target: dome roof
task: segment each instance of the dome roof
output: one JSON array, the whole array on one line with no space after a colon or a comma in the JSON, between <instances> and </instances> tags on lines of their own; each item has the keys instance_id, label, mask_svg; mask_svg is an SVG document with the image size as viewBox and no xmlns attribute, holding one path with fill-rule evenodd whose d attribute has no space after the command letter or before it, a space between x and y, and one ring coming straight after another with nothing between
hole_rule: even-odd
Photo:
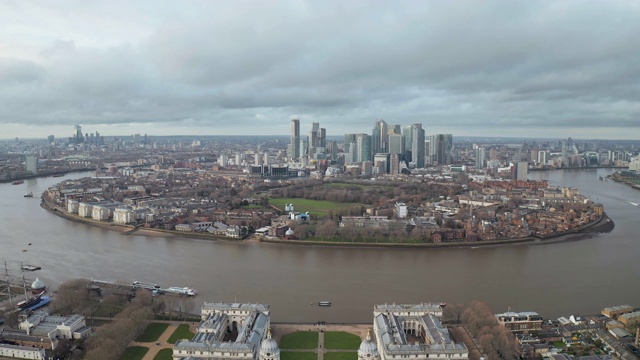
<instances>
[{"instance_id":1,"label":"dome roof","mask_svg":"<svg viewBox=\"0 0 640 360\"><path fill-rule=\"evenodd\" d=\"M277 343L271 336L271 331L269 328L267 338L262 341L260 348L260 354L270 356L275 354L279 354L280 351Z\"/></svg>"},{"instance_id":2,"label":"dome roof","mask_svg":"<svg viewBox=\"0 0 640 360\"><path fill-rule=\"evenodd\" d=\"M366 338L361 344L358 350L358 355L361 356L366 356L368 355L373 356L378 356L378 351L377 346L375 342L371 340L370 331L369 331Z\"/></svg>"},{"instance_id":3,"label":"dome roof","mask_svg":"<svg viewBox=\"0 0 640 360\"><path fill-rule=\"evenodd\" d=\"M46 286L44 282L38 278L36 278L36 280L31 284L31 288L35 290L38 290L46 288Z\"/></svg>"},{"instance_id":4,"label":"dome roof","mask_svg":"<svg viewBox=\"0 0 640 360\"><path fill-rule=\"evenodd\" d=\"M285 233L286 236L292 236L294 235L294 231L292 229L288 229Z\"/></svg>"}]
</instances>

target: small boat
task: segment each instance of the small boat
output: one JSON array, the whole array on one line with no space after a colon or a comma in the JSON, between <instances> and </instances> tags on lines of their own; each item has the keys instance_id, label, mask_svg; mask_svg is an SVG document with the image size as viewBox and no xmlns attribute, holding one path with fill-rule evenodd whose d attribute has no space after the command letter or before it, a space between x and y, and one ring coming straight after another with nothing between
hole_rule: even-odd
<instances>
[{"instance_id":1,"label":"small boat","mask_svg":"<svg viewBox=\"0 0 640 360\"><path fill-rule=\"evenodd\" d=\"M318 306L331 306L331 302L329 301L319 301L318 304Z\"/></svg>"},{"instance_id":2,"label":"small boat","mask_svg":"<svg viewBox=\"0 0 640 360\"><path fill-rule=\"evenodd\" d=\"M30 198L33 197L33 193L31 191L30 193L24 194L25 199L26 198Z\"/></svg>"},{"instance_id":3,"label":"small boat","mask_svg":"<svg viewBox=\"0 0 640 360\"><path fill-rule=\"evenodd\" d=\"M441 304L440 302L440 307L444 307L448 304L446 302L442 302Z\"/></svg>"},{"instance_id":4,"label":"small boat","mask_svg":"<svg viewBox=\"0 0 640 360\"><path fill-rule=\"evenodd\" d=\"M19 302L15 305L20 309L25 309L39 302L41 297L42 296L35 296L28 299Z\"/></svg>"},{"instance_id":5,"label":"small boat","mask_svg":"<svg viewBox=\"0 0 640 360\"><path fill-rule=\"evenodd\" d=\"M13 180L12 185L18 185L24 183L24 181L20 180L15 180L17 181L14 181Z\"/></svg>"},{"instance_id":6,"label":"small boat","mask_svg":"<svg viewBox=\"0 0 640 360\"><path fill-rule=\"evenodd\" d=\"M27 271L36 271L42 269L40 268L42 267L33 265L26 264L21 266L21 269Z\"/></svg>"},{"instance_id":7,"label":"small boat","mask_svg":"<svg viewBox=\"0 0 640 360\"><path fill-rule=\"evenodd\" d=\"M22 252L26 252L29 250L26 249L22 249Z\"/></svg>"}]
</instances>

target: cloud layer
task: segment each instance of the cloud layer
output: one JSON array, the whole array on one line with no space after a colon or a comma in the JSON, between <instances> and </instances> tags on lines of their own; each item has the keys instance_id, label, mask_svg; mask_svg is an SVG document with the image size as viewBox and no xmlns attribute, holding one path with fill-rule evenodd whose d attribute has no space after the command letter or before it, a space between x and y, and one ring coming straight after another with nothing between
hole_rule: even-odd
<instances>
[{"instance_id":1,"label":"cloud layer","mask_svg":"<svg viewBox=\"0 0 640 360\"><path fill-rule=\"evenodd\" d=\"M287 134L289 117L296 114L304 122L319 121L329 134L370 131L374 120L382 117L390 123L423 123L427 131L469 135L554 136L636 138L640 130L640 48L634 44L640 39L640 3L619 1L548 1L525 2L501 1L482 2L272 1L186 2L17 1L0 3L0 123L15 131L25 125L41 130L80 123L86 127L112 125L114 130L149 129L147 133L216 134Z\"/></svg>"}]
</instances>

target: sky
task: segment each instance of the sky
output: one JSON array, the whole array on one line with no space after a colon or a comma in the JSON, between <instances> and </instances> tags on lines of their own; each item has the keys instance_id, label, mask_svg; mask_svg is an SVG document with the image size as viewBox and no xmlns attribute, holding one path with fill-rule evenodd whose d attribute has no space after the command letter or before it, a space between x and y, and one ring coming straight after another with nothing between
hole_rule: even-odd
<instances>
[{"instance_id":1,"label":"sky","mask_svg":"<svg viewBox=\"0 0 640 360\"><path fill-rule=\"evenodd\" d=\"M150 135L288 135L291 117L300 118L302 135L307 133L313 121L327 129L328 136L371 131L374 121L381 118L390 124L422 123L427 134L446 133L463 136L560 137L614 139L640 139L640 1L603 0L599 1L386 1L332 0L188 1L0 0L0 138L69 137L77 123L86 131L110 135L146 133Z\"/></svg>"}]
</instances>

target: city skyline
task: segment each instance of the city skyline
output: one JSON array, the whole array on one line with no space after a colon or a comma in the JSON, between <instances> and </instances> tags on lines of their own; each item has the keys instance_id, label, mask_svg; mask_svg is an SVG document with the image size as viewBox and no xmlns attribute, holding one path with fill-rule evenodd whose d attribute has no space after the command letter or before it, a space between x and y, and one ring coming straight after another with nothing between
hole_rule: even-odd
<instances>
[{"instance_id":1,"label":"city skyline","mask_svg":"<svg viewBox=\"0 0 640 360\"><path fill-rule=\"evenodd\" d=\"M314 2L206 3L161 1L130 4L125 2L39 3L0 3L0 90L2 138L42 138L48 135L65 136L76 122L110 137L144 132L153 135L284 135L290 133L290 118L298 118L304 134L311 123L321 123L329 136L362 132L368 133L378 118L390 124L422 124L427 134L452 133L461 136L580 138L596 139L635 139L640 128L640 102L637 98L640 48L629 46L640 34L640 4L620 1L583 3L574 1L515 3L505 1L477 2L407 2L403 3L337 2Z\"/></svg>"}]
</instances>

